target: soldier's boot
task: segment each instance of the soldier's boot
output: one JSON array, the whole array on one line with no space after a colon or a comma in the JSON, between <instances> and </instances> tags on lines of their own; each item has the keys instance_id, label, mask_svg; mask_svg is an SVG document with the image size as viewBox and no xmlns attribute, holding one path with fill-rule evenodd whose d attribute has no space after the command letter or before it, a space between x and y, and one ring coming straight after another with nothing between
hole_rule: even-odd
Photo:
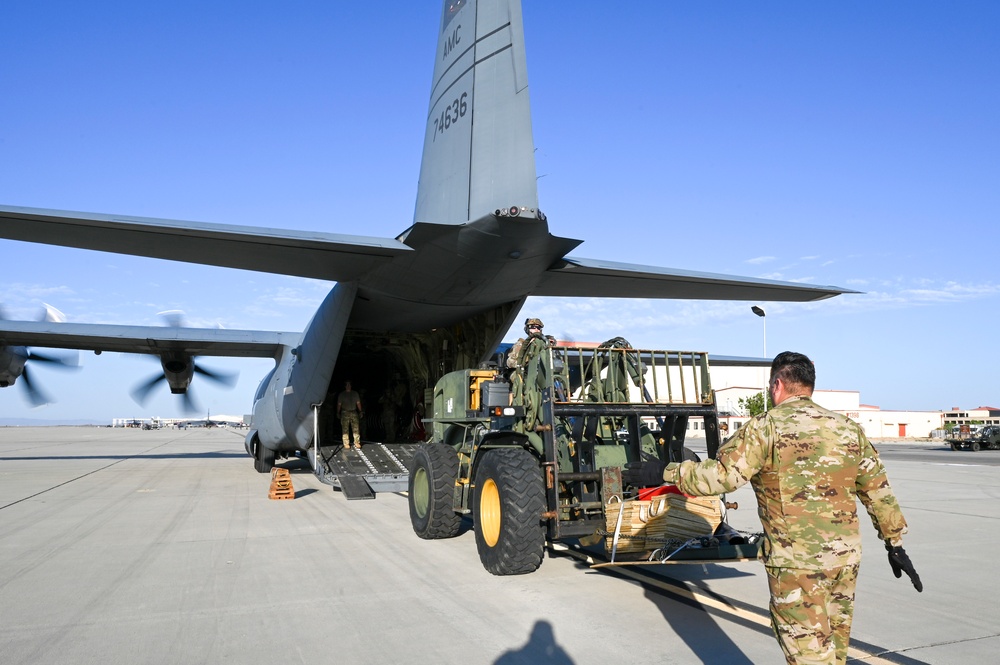
<instances>
[{"instance_id":1,"label":"soldier's boot","mask_svg":"<svg viewBox=\"0 0 1000 665\"><path fill-rule=\"evenodd\" d=\"M342 438L343 440L343 447L346 451L350 449L350 438L348 434L343 434Z\"/></svg>"}]
</instances>

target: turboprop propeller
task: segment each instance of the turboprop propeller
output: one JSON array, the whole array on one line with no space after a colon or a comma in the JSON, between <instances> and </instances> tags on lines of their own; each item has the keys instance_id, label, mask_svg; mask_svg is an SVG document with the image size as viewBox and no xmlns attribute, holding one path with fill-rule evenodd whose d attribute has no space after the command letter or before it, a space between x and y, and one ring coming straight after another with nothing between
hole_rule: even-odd
<instances>
[{"instance_id":1,"label":"turboprop propeller","mask_svg":"<svg viewBox=\"0 0 1000 665\"><path fill-rule=\"evenodd\" d=\"M196 362L196 357L182 351L165 350L160 356L162 372L137 385L131 392L133 399L140 404L144 405L153 389L162 382L166 382L172 394L181 395L182 407L186 413L193 413L199 409L192 395L190 385L196 373L225 387L233 387L238 379L238 373L223 372L209 369ZM159 313L170 327L184 327L183 312L176 309Z\"/></svg>"},{"instance_id":2,"label":"turboprop propeller","mask_svg":"<svg viewBox=\"0 0 1000 665\"><path fill-rule=\"evenodd\" d=\"M54 401L46 392L42 390L32 378L34 374L29 371L28 363L46 363L54 368L67 369L79 369L79 354L56 354L40 353L25 346L9 346L0 341L0 387L7 387L15 384L19 377L26 397L33 407L39 407ZM44 303L44 311L38 320L53 322L65 322L65 316L53 307ZM7 319L4 312L0 309L0 319Z\"/></svg>"}]
</instances>

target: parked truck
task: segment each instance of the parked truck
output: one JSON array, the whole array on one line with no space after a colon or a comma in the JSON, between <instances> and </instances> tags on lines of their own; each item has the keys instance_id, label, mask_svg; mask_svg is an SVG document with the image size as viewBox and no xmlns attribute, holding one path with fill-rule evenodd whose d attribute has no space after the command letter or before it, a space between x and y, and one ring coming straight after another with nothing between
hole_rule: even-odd
<instances>
[{"instance_id":1,"label":"parked truck","mask_svg":"<svg viewBox=\"0 0 1000 665\"><path fill-rule=\"evenodd\" d=\"M977 452L983 449L987 450L1000 449L1000 426L985 426L977 432L966 437L947 439L951 446L952 450L968 450Z\"/></svg>"},{"instance_id":2,"label":"parked truck","mask_svg":"<svg viewBox=\"0 0 1000 665\"><path fill-rule=\"evenodd\" d=\"M623 487L621 470L627 463L655 457L671 462L697 458L684 444L689 418L703 419L708 455L714 457L721 441L707 353L635 349L618 337L596 348L545 344L543 350L523 360L511 374L501 361L491 368L462 370L445 375L433 389L432 439L416 451L410 465L409 508L413 530L423 539L451 538L460 532L463 517L471 518L479 555L485 568L496 576L531 572L540 567L546 542L567 541L592 546L603 541L610 558L693 560L743 559L757 557L756 535L739 534L720 518L725 507L720 498L637 497L637 488Z\"/></svg>"}]
</instances>

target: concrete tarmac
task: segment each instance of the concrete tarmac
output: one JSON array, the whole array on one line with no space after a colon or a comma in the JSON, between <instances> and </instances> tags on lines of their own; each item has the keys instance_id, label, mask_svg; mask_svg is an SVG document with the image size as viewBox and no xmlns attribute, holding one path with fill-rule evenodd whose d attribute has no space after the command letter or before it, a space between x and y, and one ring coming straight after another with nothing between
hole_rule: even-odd
<instances>
[{"instance_id":1,"label":"concrete tarmac","mask_svg":"<svg viewBox=\"0 0 1000 665\"><path fill-rule=\"evenodd\" d=\"M238 434L223 429L150 431L98 428L0 428L0 660L5 663L178 663L257 662L577 664L642 663L780 663L783 659L766 623L767 589L761 564L663 566L661 581L636 581L622 572L600 572L566 554L550 553L534 574L499 579L481 567L471 531L446 541L421 541L411 531L405 495L380 493L374 501L348 501L293 461L294 500L268 500L269 476L255 473ZM997 601L1000 590L993 558L1000 540L1000 451L954 452L932 444L907 444L905 457L885 443L879 447L911 528L905 544L925 584L924 594L892 576L881 544L865 519L866 555L859 582L850 662L939 663L991 662L1000 647ZM730 517L737 528L758 529L752 493L746 487L729 496L743 506Z\"/></svg>"}]
</instances>

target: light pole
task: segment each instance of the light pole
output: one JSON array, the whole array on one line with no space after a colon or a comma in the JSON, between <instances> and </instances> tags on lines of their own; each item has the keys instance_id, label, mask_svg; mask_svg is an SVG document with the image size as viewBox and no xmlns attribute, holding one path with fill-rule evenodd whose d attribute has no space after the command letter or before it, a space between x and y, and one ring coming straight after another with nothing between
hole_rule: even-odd
<instances>
[{"instance_id":1,"label":"light pole","mask_svg":"<svg viewBox=\"0 0 1000 665\"><path fill-rule=\"evenodd\" d=\"M766 318L765 311L760 307L756 305L750 307L753 313L762 319L763 331L763 341L762 356L765 360L767 358L766 347ZM763 391L763 406L766 411L768 404L768 389L766 372L764 372L762 381L764 386Z\"/></svg>"},{"instance_id":2,"label":"light pole","mask_svg":"<svg viewBox=\"0 0 1000 665\"><path fill-rule=\"evenodd\" d=\"M767 358L766 347L766 318L765 311L760 307L755 305L750 308L754 314L762 318L763 328L763 344L762 357L766 359Z\"/></svg>"}]
</instances>

